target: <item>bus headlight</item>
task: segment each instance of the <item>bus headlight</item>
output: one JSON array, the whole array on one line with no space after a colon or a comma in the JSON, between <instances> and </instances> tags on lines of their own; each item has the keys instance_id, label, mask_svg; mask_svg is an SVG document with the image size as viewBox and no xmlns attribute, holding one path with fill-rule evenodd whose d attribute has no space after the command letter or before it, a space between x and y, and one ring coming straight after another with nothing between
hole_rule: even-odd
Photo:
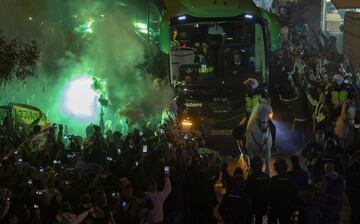
<instances>
[{"instance_id":1,"label":"bus headlight","mask_svg":"<svg viewBox=\"0 0 360 224\"><path fill-rule=\"evenodd\" d=\"M189 119L191 118L187 118L183 120L182 123L182 127L186 129L192 128L191 127L193 124L191 120Z\"/></svg>"}]
</instances>

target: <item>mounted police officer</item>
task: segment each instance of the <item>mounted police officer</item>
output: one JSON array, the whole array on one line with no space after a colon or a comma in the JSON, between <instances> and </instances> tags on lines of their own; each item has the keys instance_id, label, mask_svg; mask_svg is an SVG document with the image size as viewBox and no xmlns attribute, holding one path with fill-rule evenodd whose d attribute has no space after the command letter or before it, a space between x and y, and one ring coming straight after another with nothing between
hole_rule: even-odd
<instances>
[{"instance_id":1,"label":"mounted police officer","mask_svg":"<svg viewBox=\"0 0 360 224\"><path fill-rule=\"evenodd\" d=\"M245 145L244 143L245 141L244 137L248 122L251 113L255 107L259 105L262 99L266 98L267 93L265 89L260 87L259 88L259 84L257 80L252 78L250 78L244 82L245 90L246 90L244 96L245 102L244 113L244 117L241 121L239 125L234 129L233 133L234 137L238 140L239 146L243 149ZM271 132L273 145L272 148L273 153L277 153L277 150L275 146L276 129L271 119L269 119L269 127Z\"/></svg>"}]
</instances>

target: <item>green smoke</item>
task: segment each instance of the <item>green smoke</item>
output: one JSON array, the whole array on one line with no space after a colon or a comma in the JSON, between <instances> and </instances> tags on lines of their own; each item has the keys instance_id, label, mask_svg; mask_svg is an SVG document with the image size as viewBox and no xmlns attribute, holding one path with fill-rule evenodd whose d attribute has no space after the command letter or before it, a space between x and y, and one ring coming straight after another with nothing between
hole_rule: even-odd
<instances>
[{"instance_id":1,"label":"green smoke","mask_svg":"<svg viewBox=\"0 0 360 224\"><path fill-rule=\"evenodd\" d=\"M3 2L0 11L0 24L3 34L11 38L20 38L26 41L34 40L39 44L41 52L37 70L37 78L31 78L22 83L15 81L0 89L2 105L11 102L27 103L38 107L46 113L51 121L57 123L68 123L70 131L79 134L83 134L84 126L90 122L98 123L98 116L92 120L82 120L64 110L64 95L72 81L84 76L85 74L92 78L92 88L98 95L99 104L98 113L101 105L104 107L106 123L115 128L119 122L118 111L125 108L141 108L142 115L148 121L157 116L170 100L172 93L165 83L160 86L154 85L154 79L158 76L164 76L164 74L148 74L143 68L147 57L146 50L151 48L133 30L133 24L123 5L119 4L115 1L91 1L31 0L8 0Z\"/></svg>"}]
</instances>

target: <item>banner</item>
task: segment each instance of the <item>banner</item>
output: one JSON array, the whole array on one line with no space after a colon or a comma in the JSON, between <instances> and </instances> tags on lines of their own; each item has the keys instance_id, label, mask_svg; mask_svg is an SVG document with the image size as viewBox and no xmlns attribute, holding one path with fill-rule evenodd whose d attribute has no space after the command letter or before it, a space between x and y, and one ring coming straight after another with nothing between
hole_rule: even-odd
<instances>
[{"instance_id":1,"label":"banner","mask_svg":"<svg viewBox=\"0 0 360 224\"><path fill-rule=\"evenodd\" d=\"M41 119L38 121L37 125L44 126L48 123L48 121L45 114L44 114L38 109L34 107L27 105L13 104L13 108L12 106L13 111L14 119L16 122L17 123L25 125L31 125L34 121L38 120L41 115Z\"/></svg>"}]
</instances>

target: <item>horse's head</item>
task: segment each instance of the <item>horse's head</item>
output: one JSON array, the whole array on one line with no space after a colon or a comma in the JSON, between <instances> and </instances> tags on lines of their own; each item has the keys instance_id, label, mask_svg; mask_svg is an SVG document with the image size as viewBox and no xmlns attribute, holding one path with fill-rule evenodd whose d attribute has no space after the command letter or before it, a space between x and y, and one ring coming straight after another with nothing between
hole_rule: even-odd
<instances>
[{"instance_id":1,"label":"horse's head","mask_svg":"<svg viewBox=\"0 0 360 224\"><path fill-rule=\"evenodd\" d=\"M254 110L251 115L249 122L253 123L253 125L257 125L258 128L264 133L265 133L268 131L269 127L269 117L272 112L272 109L270 105L270 102L266 100L262 100L262 101Z\"/></svg>"}]
</instances>

